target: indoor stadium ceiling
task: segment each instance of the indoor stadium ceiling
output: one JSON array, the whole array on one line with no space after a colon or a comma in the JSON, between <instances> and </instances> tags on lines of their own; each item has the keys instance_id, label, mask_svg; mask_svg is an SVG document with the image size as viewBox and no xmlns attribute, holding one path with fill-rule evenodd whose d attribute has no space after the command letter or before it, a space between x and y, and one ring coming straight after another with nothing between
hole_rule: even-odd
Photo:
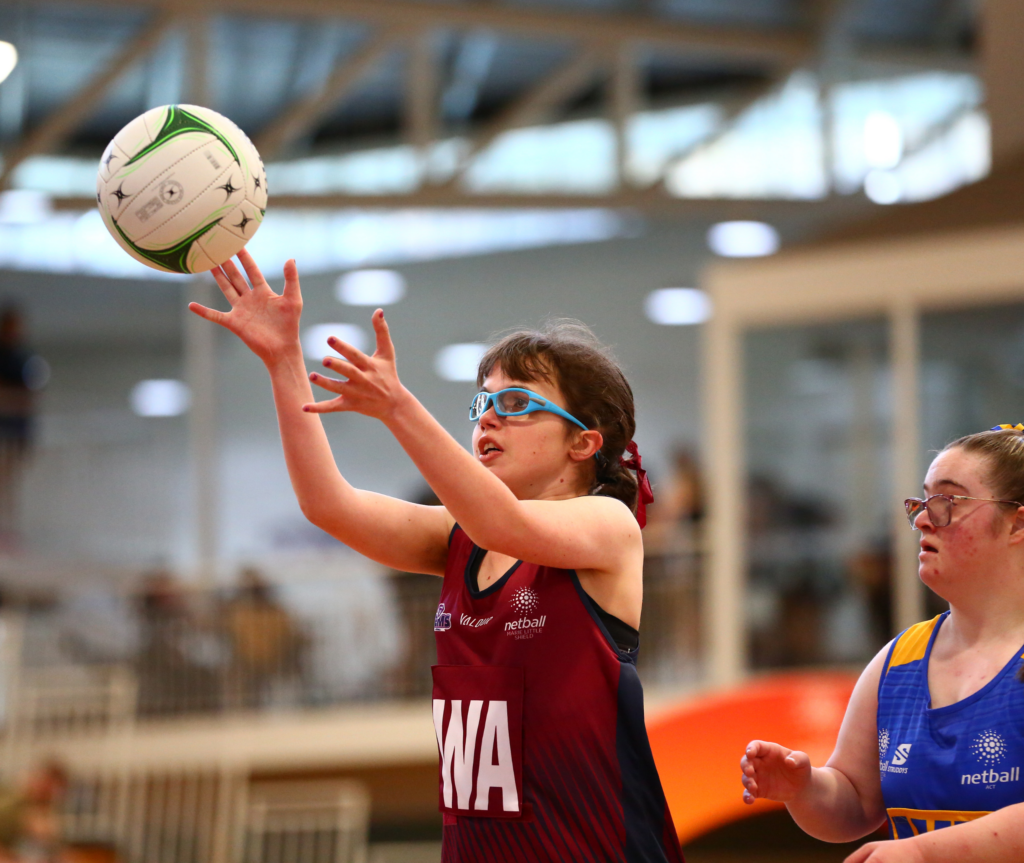
<instances>
[{"instance_id":1,"label":"indoor stadium ceiling","mask_svg":"<svg viewBox=\"0 0 1024 863\"><path fill-rule=\"evenodd\" d=\"M230 117L251 135L266 161L408 144L425 154L433 141L459 138L458 162L439 180L426 180L438 202L457 187L473 160L508 130L569 119L605 117L615 130L620 192L625 186L628 119L641 110L714 103L727 122L786 82L796 69L811 69L823 85L930 70L973 71L975 0L439 0L67 0L61 2L0 2L0 37L17 46L20 62L0 88L0 188L9 186L19 164L46 154L95 158L118 129L148 107L173 102L205 103Z\"/></svg>"},{"instance_id":2,"label":"indoor stadium ceiling","mask_svg":"<svg viewBox=\"0 0 1024 863\"><path fill-rule=\"evenodd\" d=\"M629 64L630 99L653 104L688 103L715 94L729 100L757 91L795 66L841 65L844 78L883 64L946 68L970 63L974 28L973 5L965 0L570 0L435 2L408 0L229 0L178 4L134 0L52 3L0 3L0 37L16 44L21 60L12 78L0 88L0 141L8 149L67 109L84 115L43 149L95 155L125 122L154 104L198 97L232 118L264 145L267 157L351 147L361 139L381 140L481 129L517 107L546 118L601 111L618 66ZM102 93L98 90L112 71L121 71ZM327 87L331 90L315 107L307 104ZM416 117L418 99L430 107ZM522 104L532 95L536 111Z\"/></svg>"}]
</instances>

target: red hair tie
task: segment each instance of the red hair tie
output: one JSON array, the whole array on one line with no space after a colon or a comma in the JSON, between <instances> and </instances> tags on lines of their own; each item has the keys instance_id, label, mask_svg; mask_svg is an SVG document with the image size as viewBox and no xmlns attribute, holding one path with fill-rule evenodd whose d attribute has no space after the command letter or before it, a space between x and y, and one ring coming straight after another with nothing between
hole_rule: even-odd
<instances>
[{"instance_id":1,"label":"red hair tie","mask_svg":"<svg viewBox=\"0 0 1024 863\"><path fill-rule=\"evenodd\" d=\"M646 526L646 505L654 502L654 495L646 472L642 467L642 460L635 442L631 440L625 450L632 456L628 460L620 456L619 462L621 466L636 472L638 484L638 499L636 517L641 529Z\"/></svg>"}]
</instances>

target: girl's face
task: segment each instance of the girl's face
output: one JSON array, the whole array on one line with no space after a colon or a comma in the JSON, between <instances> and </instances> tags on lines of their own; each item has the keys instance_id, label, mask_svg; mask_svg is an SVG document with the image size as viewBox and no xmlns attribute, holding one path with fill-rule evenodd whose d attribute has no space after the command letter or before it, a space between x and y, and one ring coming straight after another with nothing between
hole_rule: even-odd
<instances>
[{"instance_id":1,"label":"girl's face","mask_svg":"<svg viewBox=\"0 0 1024 863\"><path fill-rule=\"evenodd\" d=\"M1020 541L1014 530L1016 516L1013 508L998 503L975 500L955 500L950 523L944 527L934 527L926 510L919 515L915 522L920 531L919 573L922 581L945 599L952 600L960 589L977 590L1006 568L1007 552ZM1000 497L985 482L989 464L984 457L953 448L940 453L931 464L924 483L924 497L938 493L988 499Z\"/></svg>"},{"instance_id":2,"label":"girl's face","mask_svg":"<svg viewBox=\"0 0 1024 863\"><path fill-rule=\"evenodd\" d=\"M508 486L519 499L574 497L589 490L589 478L581 476L581 469L600 446L600 435L594 432L584 433L566 420L548 411L537 411L521 416L499 416L491 405L478 421L473 432L473 453L477 459ZM558 387L547 381L521 381L508 378L499 366L495 366L484 381L483 389L490 393L510 387L519 387L532 391L566 409L566 399ZM581 483L588 486L580 490ZM596 446L591 442L596 437Z\"/></svg>"}]
</instances>

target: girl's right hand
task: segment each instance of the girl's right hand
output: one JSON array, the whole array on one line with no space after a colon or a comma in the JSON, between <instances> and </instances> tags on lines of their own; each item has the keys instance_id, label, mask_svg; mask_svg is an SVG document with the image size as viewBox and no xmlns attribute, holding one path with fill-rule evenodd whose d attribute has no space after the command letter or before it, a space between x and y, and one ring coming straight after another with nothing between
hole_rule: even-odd
<instances>
[{"instance_id":1,"label":"girl's right hand","mask_svg":"<svg viewBox=\"0 0 1024 863\"><path fill-rule=\"evenodd\" d=\"M776 743L755 740L749 743L741 760L742 780L744 786L743 801L751 805L758 797L783 802L791 801L807 787L811 779L811 763L806 753L788 749Z\"/></svg>"},{"instance_id":2,"label":"girl's right hand","mask_svg":"<svg viewBox=\"0 0 1024 863\"><path fill-rule=\"evenodd\" d=\"M234 333L269 367L298 345L302 301L297 270L294 260L289 260L284 267L285 284L282 294L278 295L271 289L249 253L244 248L237 255L246 275L242 274L231 260L211 271L219 287L231 306L231 311L226 313L194 303L189 304L189 309L197 315L220 325Z\"/></svg>"}]
</instances>

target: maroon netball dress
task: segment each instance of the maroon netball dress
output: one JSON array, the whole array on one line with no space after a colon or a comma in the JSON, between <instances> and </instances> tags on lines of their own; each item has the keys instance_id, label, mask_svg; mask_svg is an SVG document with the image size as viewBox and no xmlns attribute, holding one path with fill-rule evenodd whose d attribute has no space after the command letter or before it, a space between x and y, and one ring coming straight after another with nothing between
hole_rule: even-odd
<instances>
[{"instance_id":1,"label":"maroon netball dress","mask_svg":"<svg viewBox=\"0 0 1024 863\"><path fill-rule=\"evenodd\" d=\"M444 821L442 863L546 863L550 861L620 861L652 863L684 860L653 759L644 722L642 690L635 666L635 652L618 647L608 627L626 626L601 610L581 588L576 572L519 562L487 589L477 591L477 572L484 553L456 524L449 541L449 554L435 626L438 665L434 667L433 716L440 754L440 806Z\"/></svg>"}]
</instances>

